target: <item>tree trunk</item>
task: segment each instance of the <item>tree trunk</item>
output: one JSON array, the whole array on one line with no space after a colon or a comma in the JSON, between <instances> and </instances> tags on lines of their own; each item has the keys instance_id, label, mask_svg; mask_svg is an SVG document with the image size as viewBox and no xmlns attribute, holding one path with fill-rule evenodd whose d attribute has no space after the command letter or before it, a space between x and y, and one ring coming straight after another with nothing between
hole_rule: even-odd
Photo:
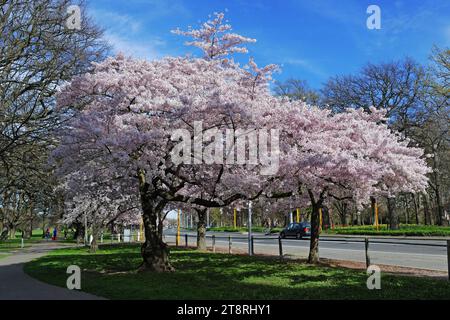
<instances>
[{"instance_id":1,"label":"tree trunk","mask_svg":"<svg viewBox=\"0 0 450 320\"><path fill-rule=\"evenodd\" d=\"M420 198L416 197L417 196L413 193L412 192L412 197L414 206L415 220L416 224L419 225L419 214Z\"/></svg>"},{"instance_id":2,"label":"tree trunk","mask_svg":"<svg viewBox=\"0 0 450 320\"><path fill-rule=\"evenodd\" d=\"M197 213L198 217L197 230L197 249L202 251L206 251L207 250L206 241L206 214L207 208L203 208L199 209L196 208Z\"/></svg>"},{"instance_id":3,"label":"tree trunk","mask_svg":"<svg viewBox=\"0 0 450 320\"><path fill-rule=\"evenodd\" d=\"M139 186L143 217L143 221L145 233L145 242L142 244L141 251L143 262L140 267L140 271L165 272L174 270L169 261L169 250L167 244L162 241L162 234L159 233L158 222L162 211L166 203L162 200L158 200L157 196L150 191L150 186L146 181L145 173L141 170L139 173Z\"/></svg>"},{"instance_id":4,"label":"tree trunk","mask_svg":"<svg viewBox=\"0 0 450 320\"><path fill-rule=\"evenodd\" d=\"M92 229L92 242L90 243L90 247L89 252L91 253L95 253L97 251L98 247L97 239L98 237L98 231L97 229L93 224Z\"/></svg>"},{"instance_id":5,"label":"tree trunk","mask_svg":"<svg viewBox=\"0 0 450 320\"><path fill-rule=\"evenodd\" d=\"M3 241L8 239L9 230L5 227L2 227L4 228L0 229L0 241Z\"/></svg>"},{"instance_id":6,"label":"tree trunk","mask_svg":"<svg viewBox=\"0 0 450 320\"><path fill-rule=\"evenodd\" d=\"M340 224L343 226L347 224L347 206L346 202L340 201L335 201L334 203L334 207L335 207L339 216Z\"/></svg>"},{"instance_id":7,"label":"tree trunk","mask_svg":"<svg viewBox=\"0 0 450 320\"><path fill-rule=\"evenodd\" d=\"M405 204L406 210L405 212L406 224L409 224L410 223L409 214L409 202L407 197L405 195Z\"/></svg>"},{"instance_id":8,"label":"tree trunk","mask_svg":"<svg viewBox=\"0 0 450 320\"><path fill-rule=\"evenodd\" d=\"M33 203L30 199L30 205L29 209L30 217L29 223L30 222L29 228L29 232L28 237L29 238L31 239L33 234L33 224L34 218L33 214L34 208Z\"/></svg>"},{"instance_id":9,"label":"tree trunk","mask_svg":"<svg viewBox=\"0 0 450 320\"><path fill-rule=\"evenodd\" d=\"M375 215L376 216L375 212L376 208L375 208L377 204L376 202L376 198L374 197L370 197L371 203L371 215L372 219L371 220L373 225L376 225L376 219Z\"/></svg>"},{"instance_id":10,"label":"tree trunk","mask_svg":"<svg viewBox=\"0 0 450 320\"><path fill-rule=\"evenodd\" d=\"M11 239L15 239L16 237L15 238L16 233L16 229L14 226L10 228L9 231L10 232L9 237Z\"/></svg>"},{"instance_id":11,"label":"tree trunk","mask_svg":"<svg viewBox=\"0 0 450 320\"><path fill-rule=\"evenodd\" d=\"M319 210L320 206L318 204L314 203L312 207L311 220L311 227L310 248L308 260L308 263L315 264L319 263Z\"/></svg>"},{"instance_id":12,"label":"tree trunk","mask_svg":"<svg viewBox=\"0 0 450 320\"><path fill-rule=\"evenodd\" d=\"M42 218L42 238L45 238L45 232L46 234L45 229L45 213L43 213Z\"/></svg>"},{"instance_id":13,"label":"tree trunk","mask_svg":"<svg viewBox=\"0 0 450 320\"><path fill-rule=\"evenodd\" d=\"M443 204L442 203L441 194L438 186L437 185L435 189L436 203L436 210L437 224L440 226L442 226L446 224L444 220Z\"/></svg>"},{"instance_id":14,"label":"tree trunk","mask_svg":"<svg viewBox=\"0 0 450 320\"><path fill-rule=\"evenodd\" d=\"M399 220L398 213L395 207L395 198L389 197L387 199L387 203L389 218L389 228L392 230L398 230L399 228Z\"/></svg>"},{"instance_id":15,"label":"tree trunk","mask_svg":"<svg viewBox=\"0 0 450 320\"><path fill-rule=\"evenodd\" d=\"M424 209L424 221L425 225L431 225L431 218L429 209L429 205L428 201L427 196L426 194L422 194L423 203Z\"/></svg>"},{"instance_id":16,"label":"tree trunk","mask_svg":"<svg viewBox=\"0 0 450 320\"><path fill-rule=\"evenodd\" d=\"M311 231L310 242L310 249L308 259L308 263L315 264L319 263L319 229L320 225L319 216L320 214L318 209L322 208L323 203L323 199L321 198L316 202L313 194L309 189L308 192L311 202L312 206L311 219L311 228L310 233Z\"/></svg>"}]
</instances>

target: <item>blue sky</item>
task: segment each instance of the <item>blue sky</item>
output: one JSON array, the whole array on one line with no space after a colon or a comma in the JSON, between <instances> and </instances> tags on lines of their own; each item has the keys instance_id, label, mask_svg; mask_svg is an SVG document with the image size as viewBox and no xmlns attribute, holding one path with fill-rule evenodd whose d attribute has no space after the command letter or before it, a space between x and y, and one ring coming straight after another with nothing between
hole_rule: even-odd
<instances>
[{"instance_id":1,"label":"blue sky","mask_svg":"<svg viewBox=\"0 0 450 320\"><path fill-rule=\"evenodd\" d=\"M249 55L236 55L236 60L245 63L251 55L259 65L274 63L281 65L282 72L274 77L279 81L291 77L307 80L312 87L317 88L331 76L356 72L367 62L390 61L408 56L426 64L432 45L450 47L450 0L444 0L373 0L369 1L363 0L241 0L218 1L214 0L88 0L88 12L97 23L105 29L107 38L113 46L115 51L142 58L152 59L170 55L200 54L197 49L183 45L187 38L171 34L170 30L179 27L186 30L189 25L195 27L207 19L210 13L226 11L226 17L236 33L257 39L256 43L248 45ZM381 8L381 30L369 30L366 26L366 21L369 16L366 12L367 7L373 3Z\"/></svg>"}]
</instances>

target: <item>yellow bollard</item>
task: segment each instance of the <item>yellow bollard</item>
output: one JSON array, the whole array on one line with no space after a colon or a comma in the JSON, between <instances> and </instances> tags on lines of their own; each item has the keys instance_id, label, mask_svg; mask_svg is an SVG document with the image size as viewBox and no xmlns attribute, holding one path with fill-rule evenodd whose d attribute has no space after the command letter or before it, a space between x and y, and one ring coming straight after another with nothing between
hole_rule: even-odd
<instances>
[{"instance_id":1,"label":"yellow bollard","mask_svg":"<svg viewBox=\"0 0 450 320\"><path fill-rule=\"evenodd\" d=\"M322 208L319 208L319 232L323 231L322 230Z\"/></svg>"},{"instance_id":2,"label":"yellow bollard","mask_svg":"<svg viewBox=\"0 0 450 320\"><path fill-rule=\"evenodd\" d=\"M297 212L296 212L297 214L296 219L298 224L300 221L300 208L297 208Z\"/></svg>"},{"instance_id":3,"label":"yellow bollard","mask_svg":"<svg viewBox=\"0 0 450 320\"><path fill-rule=\"evenodd\" d=\"M238 228L237 227L237 211L235 207L234 209L234 229Z\"/></svg>"},{"instance_id":4,"label":"yellow bollard","mask_svg":"<svg viewBox=\"0 0 450 320\"><path fill-rule=\"evenodd\" d=\"M144 242L144 238L143 227L143 221L141 221L140 226L140 234L139 241L140 241Z\"/></svg>"},{"instance_id":5,"label":"yellow bollard","mask_svg":"<svg viewBox=\"0 0 450 320\"><path fill-rule=\"evenodd\" d=\"M376 230L379 231L379 225L378 210L378 205L376 201L375 203L375 218Z\"/></svg>"}]
</instances>

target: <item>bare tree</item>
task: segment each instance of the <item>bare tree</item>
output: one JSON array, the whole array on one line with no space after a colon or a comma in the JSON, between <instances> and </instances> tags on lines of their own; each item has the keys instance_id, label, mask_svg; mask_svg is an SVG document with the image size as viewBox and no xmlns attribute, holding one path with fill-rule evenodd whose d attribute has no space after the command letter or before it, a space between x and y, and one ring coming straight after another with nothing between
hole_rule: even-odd
<instances>
[{"instance_id":1,"label":"bare tree","mask_svg":"<svg viewBox=\"0 0 450 320\"><path fill-rule=\"evenodd\" d=\"M383 109L387 111L387 115L390 120L389 124L393 128L401 132L405 138L410 136L409 131L412 125L416 120L416 114L421 107L421 96L423 93L423 83L425 76L424 68L408 57L403 60L388 63L374 64L368 64L356 75L339 76L332 78L327 82L322 90L323 99L321 104L336 112L341 112L348 108L363 108L367 110L372 106L378 109ZM390 228L395 229L399 229L399 220L394 197L388 200L388 207Z\"/></svg>"},{"instance_id":2,"label":"bare tree","mask_svg":"<svg viewBox=\"0 0 450 320\"><path fill-rule=\"evenodd\" d=\"M64 82L79 74L89 71L92 62L102 60L108 52L108 47L102 39L102 30L95 26L85 12L84 2L75 2L67 0L0 0L0 183L0 200L3 218L14 217L17 212L23 214L23 210L17 207L13 211L8 204L12 204L17 197L22 197L21 204L31 205L30 201L42 190L46 190L51 183L49 172L50 168L46 166L48 153L55 141L55 131L68 114L55 111L55 93ZM70 16L67 11L68 7L77 3L81 9L80 29L68 29L67 22ZM1 227L15 228L19 220L13 219Z\"/></svg>"},{"instance_id":3,"label":"bare tree","mask_svg":"<svg viewBox=\"0 0 450 320\"><path fill-rule=\"evenodd\" d=\"M318 105L320 101L320 96L318 92L310 88L307 82L304 80L295 79L291 78L283 82L276 82L275 84L274 91L276 95L286 97L292 100L300 100L312 105Z\"/></svg>"}]
</instances>

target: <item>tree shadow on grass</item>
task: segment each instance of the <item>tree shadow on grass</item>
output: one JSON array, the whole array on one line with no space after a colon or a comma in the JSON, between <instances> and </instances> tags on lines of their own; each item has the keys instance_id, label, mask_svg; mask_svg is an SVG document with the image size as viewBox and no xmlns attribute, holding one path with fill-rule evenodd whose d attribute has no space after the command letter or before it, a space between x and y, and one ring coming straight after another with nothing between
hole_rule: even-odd
<instances>
[{"instance_id":1,"label":"tree shadow on grass","mask_svg":"<svg viewBox=\"0 0 450 320\"><path fill-rule=\"evenodd\" d=\"M114 299L367 299L390 298L398 299L411 298L427 299L438 298L448 298L450 294L450 285L440 281L441 286L437 289L435 283L413 282L417 279L387 276L383 278L383 290L368 290L366 286L367 277L364 272L319 266L313 266L296 262L264 258L202 252L187 249L171 249L171 260L176 269L174 273L137 273L136 271L141 262L139 248L129 246L115 247L104 247L95 254L79 253L46 256L32 262L26 266L27 272L41 280L64 287L67 277L66 270L69 265L79 265L82 270L82 286L84 291ZM125 250L114 254L114 250Z\"/></svg>"}]
</instances>

